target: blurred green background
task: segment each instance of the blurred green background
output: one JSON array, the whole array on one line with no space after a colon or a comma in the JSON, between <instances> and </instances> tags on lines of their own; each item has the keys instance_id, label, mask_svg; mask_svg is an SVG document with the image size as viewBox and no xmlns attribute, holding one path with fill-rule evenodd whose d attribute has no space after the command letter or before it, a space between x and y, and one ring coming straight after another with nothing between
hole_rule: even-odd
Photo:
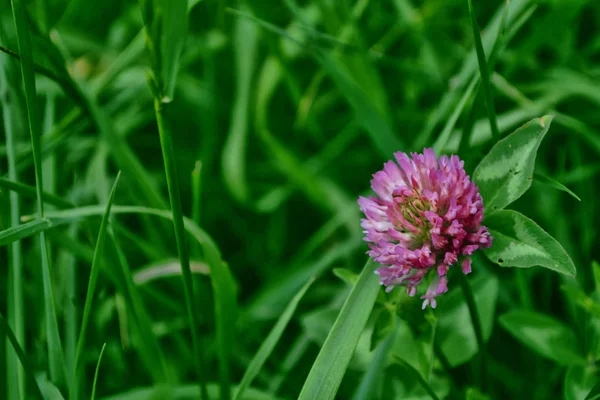
<instances>
[{"instance_id":1,"label":"blurred green background","mask_svg":"<svg viewBox=\"0 0 600 400\"><path fill-rule=\"evenodd\" d=\"M189 0L189 26L170 114L184 213L211 235L236 280L238 306L231 350L231 381L236 383L284 307L311 276L317 276L281 340L254 383L249 397L295 399L350 287L331 272L336 267L358 272L366 260L356 199L369 191L369 179L395 151L419 151L433 145L437 153L458 153L465 160L468 174L492 144L466 0L259 1ZM591 268L597 246L600 132L600 2L589 0L511 0L505 15L505 1L473 1L488 56L499 33L502 39L491 78L499 127L503 136L532 118L551 112L556 118L538 154L536 171L566 185L581 198L580 202L536 175L532 189L514 205L559 240L577 265L576 281L546 271L501 269L478 256L470 278L484 317L484 335L489 338L489 392L492 399L582 398L595 381L598 340L594 314L561 286L591 295L596 288ZM134 1L25 0L32 33L34 61L44 69L37 76L37 100L42 127L44 190L76 206L105 204L118 169L123 172L114 204L166 208L169 203L151 92L145 80L150 64L144 42L140 5ZM106 245L83 355L82 391L89 394L99 352L106 342L97 391L100 399L161 382L157 359L164 358L168 377L183 396L194 380L194 364L172 225L167 221L147 216L117 214L112 225L122 253ZM454 284L434 314L420 312L420 301L404 300L398 336L389 349L426 375L441 398L453 387L475 387L478 370L475 340L461 290ZM100 217L91 217L47 231L57 318L67 365L72 365ZM42 382L49 369L38 239L22 240L23 312L15 316L15 291L8 246L1 247L0 310L10 321L21 320L24 350ZM550 315L571 327L589 363L567 367L539 356L515 340L498 322L498 316L519 306ZM369 350L371 323L362 338L338 395L343 400L368 390L368 398L429 398L415 380ZM12 56L1 54L2 137L13 131L15 172L11 179L33 186L35 180L19 64ZM212 293L203 251L189 239L208 382L218 382ZM148 354L120 267L126 261L160 350ZM15 361L0 345L0 398L20 399L14 385ZM18 51L10 3L0 4L0 44L7 50ZM10 190L0 192L0 220L3 230L11 226ZM36 214L35 198L20 192L18 216ZM11 151L4 140L0 147L1 171L6 174ZM431 363L433 346L446 362ZM64 67L76 85L65 84ZM152 398L135 391L130 398ZM373 373L378 378L361 386ZM78 87L80 94L64 89Z\"/></svg>"}]
</instances>

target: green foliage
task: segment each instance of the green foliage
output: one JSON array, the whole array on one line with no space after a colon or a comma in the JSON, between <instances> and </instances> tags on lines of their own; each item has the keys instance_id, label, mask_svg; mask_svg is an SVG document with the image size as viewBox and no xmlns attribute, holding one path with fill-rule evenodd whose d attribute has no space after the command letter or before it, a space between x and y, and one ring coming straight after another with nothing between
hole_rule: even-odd
<instances>
[{"instance_id":1,"label":"green foliage","mask_svg":"<svg viewBox=\"0 0 600 400\"><path fill-rule=\"evenodd\" d=\"M371 312L379 289L377 282L377 277L374 273L375 261L369 260L364 267L359 279L350 293L313 365L298 399L333 399L335 396L359 339Z\"/></svg>"},{"instance_id":2,"label":"green foliage","mask_svg":"<svg viewBox=\"0 0 600 400\"><path fill-rule=\"evenodd\" d=\"M113 399L287 399L300 398L385 399L597 399L600 355L600 270L597 243L600 135L599 2L590 0L485 2L465 0L317 1L247 1L155 0L86 2L79 0L14 0L0 4L0 162L0 313L0 399L78 398ZM461 281L459 265L448 271L448 292L439 297L436 310L420 310L429 275L412 299L399 287L387 294L377 283L376 264L367 261L356 197L371 194L368 181L396 151L419 151L432 146L437 154L458 154L481 191L493 247L473 255L473 271ZM110 191L118 171L122 171L116 195Z\"/></svg>"},{"instance_id":3,"label":"green foliage","mask_svg":"<svg viewBox=\"0 0 600 400\"><path fill-rule=\"evenodd\" d=\"M575 332L569 327L558 321L550 317L535 312L523 310L515 310L500 316L499 321L502 327L512 334L514 337L525 345L541 355L564 365L583 365L585 361L582 355Z\"/></svg>"},{"instance_id":4,"label":"green foliage","mask_svg":"<svg viewBox=\"0 0 600 400\"><path fill-rule=\"evenodd\" d=\"M553 118L552 116L545 116L531 121L497 143L483 159L474 172L473 177L479 188L487 209L493 211L505 208L524 194L531 185L532 181L537 151L542 140L548 131Z\"/></svg>"},{"instance_id":5,"label":"green foliage","mask_svg":"<svg viewBox=\"0 0 600 400\"><path fill-rule=\"evenodd\" d=\"M485 251L486 256L493 262L501 266L511 267L528 268L538 265L570 276L575 276L576 270L572 260L559 243L533 221L518 212L510 210L499 210L486 217L485 222L494 238L493 246Z\"/></svg>"}]
</instances>

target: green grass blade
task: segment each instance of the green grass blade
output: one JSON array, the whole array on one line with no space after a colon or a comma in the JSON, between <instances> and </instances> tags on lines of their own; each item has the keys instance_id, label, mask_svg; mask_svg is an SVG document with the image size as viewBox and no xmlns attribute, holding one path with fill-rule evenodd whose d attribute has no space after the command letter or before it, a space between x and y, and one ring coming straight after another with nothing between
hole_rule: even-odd
<instances>
[{"instance_id":1,"label":"green grass blade","mask_svg":"<svg viewBox=\"0 0 600 400\"><path fill-rule=\"evenodd\" d=\"M493 91L490 76L490 72L482 42L480 29L476 17L471 0L467 0L471 22L477 57L480 73L483 91L486 104L491 131L494 138L500 138L500 133L498 127L493 97ZM505 17L502 18L502 23L505 23Z\"/></svg>"},{"instance_id":2,"label":"green grass blade","mask_svg":"<svg viewBox=\"0 0 600 400\"><path fill-rule=\"evenodd\" d=\"M460 70L453 79L458 83L455 89L446 92L435 109L428 116L424 127L416 138L414 147L419 148L423 147L429 142L430 138L439 122L449 113L452 107L458 99L460 92L470 81L477 69L477 58L476 51L472 50L465 59ZM497 32L502 22L504 11L500 8L483 32L485 32L481 39L483 47L488 50L492 49L494 39L493 35ZM521 14L530 4L532 0L512 0L511 5L510 12L505 24L511 28L513 24L519 27L523 26L516 22ZM516 33L516 29L506 35L506 42Z\"/></svg>"},{"instance_id":3,"label":"green grass blade","mask_svg":"<svg viewBox=\"0 0 600 400\"><path fill-rule=\"evenodd\" d=\"M20 194L26 197L35 198L37 197L37 193L35 187L18 182L14 179L15 177L6 178L0 177L0 188L5 188L18 194ZM58 196L47 192L43 192L43 199L45 203L51 204L56 206L60 208L72 208L74 205Z\"/></svg>"},{"instance_id":4,"label":"green grass blade","mask_svg":"<svg viewBox=\"0 0 600 400\"><path fill-rule=\"evenodd\" d=\"M10 343L18 358L23 366L24 370L31 382L36 382L36 380L34 375L33 370L23 350L19 344L15 335L5 319L1 313L0 316L0 331L7 336ZM35 386L38 396L41 400L43 397L41 391L39 387L36 383Z\"/></svg>"},{"instance_id":5,"label":"green grass blade","mask_svg":"<svg viewBox=\"0 0 600 400\"><path fill-rule=\"evenodd\" d=\"M479 365L480 371L479 369L481 388L484 392L486 390L487 382L487 362L485 342L481 320L478 312L474 295L467 277L463 274L459 274L460 282L461 286L469 311L478 346L481 364Z\"/></svg>"},{"instance_id":6,"label":"green grass blade","mask_svg":"<svg viewBox=\"0 0 600 400\"><path fill-rule=\"evenodd\" d=\"M86 332L92 310L92 307L96 284L100 269L101 259L103 252L106 235L111 209L120 175L119 171L114 183L107 203L105 209L98 234L91 269L86 297L79 336L77 344L73 374L73 388L71 392L71 398L78 398L78 392L77 377L81 361L81 357L85 343Z\"/></svg>"},{"instance_id":7,"label":"green grass blade","mask_svg":"<svg viewBox=\"0 0 600 400\"><path fill-rule=\"evenodd\" d=\"M183 217L184 227L202 247L205 260L210 268L210 274L215 302L215 313L217 337L217 351L221 359L227 357L230 351L231 345L234 341L236 306L236 284L227 265L222 259L218 249L211 237L190 219ZM94 215L102 215L104 211L101 206L89 206L66 210L48 212L54 223L63 223ZM131 206L112 206L112 214L141 214L154 215L172 221L174 217L172 212L168 210L162 210L145 207ZM27 221L30 217L26 217L22 220Z\"/></svg>"},{"instance_id":8,"label":"green grass blade","mask_svg":"<svg viewBox=\"0 0 600 400\"><path fill-rule=\"evenodd\" d=\"M152 330L152 322L145 307L141 296L132 276L129 265L112 226L108 226L108 234L117 253L119 264L122 274L123 281L121 290L135 320L135 327L141 342L140 351L140 357L145 361L144 363L155 381L160 382L168 382L168 373L164 358L158 341Z\"/></svg>"},{"instance_id":9,"label":"green grass blade","mask_svg":"<svg viewBox=\"0 0 600 400\"><path fill-rule=\"evenodd\" d=\"M192 199L192 219L196 224L200 225L200 221L202 206L202 164L200 160L197 160L193 171L191 175Z\"/></svg>"},{"instance_id":10,"label":"green grass blade","mask_svg":"<svg viewBox=\"0 0 600 400\"><path fill-rule=\"evenodd\" d=\"M377 264L369 258L357 282L346 301L317 358L313 365L299 397L300 400L319 399L326 400L334 398L357 345L360 336L370 315L379 290L378 277L374 272Z\"/></svg>"},{"instance_id":11,"label":"green grass blade","mask_svg":"<svg viewBox=\"0 0 600 400\"><path fill-rule=\"evenodd\" d=\"M9 228L0 232L0 246L2 246L22 239L44 231L56 225L49 220L50 219L44 218L42 219L36 219L31 221L24 224Z\"/></svg>"},{"instance_id":12,"label":"green grass blade","mask_svg":"<svg viewBox=\"0 0 600 400\"><path fill-rule=\"evenodd\" d=\"M395 356L393 359L395 363L402 367L405 372L406 373L402 375L407 375L413 379L418 382L431 398L433 400L439 400L439 398L427 382L422 376L420 372L411 365L405 361Z\"/></svg>"},{"instance_id":13,"label":"green grass blade","mask_svg":"<svg viewBox=\"0 0 600 400\"><path fill-rule=\"evenodd\" d=\"M40 120L36 105L36 89L32 48L30 34L30 29L27 23L25 7L20 0L11 0L15 29L16 29L18 46L21 57L21 70L32 146L37 192L37 206L39 214L43 218L44 213L42 161L40 151L41 129ZM41 265L44 299L46 331L48 343L48 357L50 369L50 377L55 382L59 382L66 377L66 373L57 320L51 278L49 258L47 252L47 245L44 232L40 230Z\"/></svg>"},{"instance_id":14,"label":"green grass blade","mask_svg":"<svg viewBox=\"0 0 600 400\"><path fill-rule=\"evenodd\" d=\"M106 343L104 343L100 352L95 372L94 377L91 396L91 400L95 400L95 397L97 384L99 373L101 363L104 352L106 347Z\"/></svg>"},{"instance_id":15,"label":"green grass blade","mask_svg":"<svg viewBox=\"0 0 600 400\"><path fill-rule=\"evenodd\" d=\"M9 256L9 277L12 281L12 299L8 299L8 307L7 314L10 325L14 327L15 335L20 345L25 346L24 316L23 277L22 248L20 241L14 241L11 245ZM3 104L2 111L7 150L8 177L13 180L17 180L16 158L17 150L13 116L13 112L17 109L10 99L15 95L8 83L8 71L4 55L0 63L0 100ZM7 384L9 400L19 399L24 400L26 397L25 378L23 367L17 363L16 354L8 352L7 357L7 366L14 364L15 368L10 368L11 372ZM10 227L17 227L20 223L19 217L20 213L19 197L16 192L11 192L9 197L10 205ZM35 197L35 189L33 191Z\"/></svg>"},{"instance_id":16,"label":"green grass blade","mask_svg":"<svg viewBox=\"0 0 600 400\"><path fill-rule=\"evenodd\" d=\"M172 133L168 118L168 103L162 103L158 97L155 101L155 108L167 183L172 212L177 249L181 265L186 304L192 337L194 359L196 364L198 380L200 384L202 396L208 398L204 376L205 367L201 351L200 344L198 313L194 293L192 274L190 269L188 249L184 232L184 218L181 203L180 192L176 167L176 160L172 140ZM219 354L219 361L222 390L222 398L226 400L230 398L228 356L229 351L228 344L221 349L224 352Z\"/></svg>"},{"instance_id":17,"label":"green grass blade","mask_svg":"<svg viewBox=\"0 0 600 400\"><path fill-rule=\"evenodd\" d=\"M248 124L248 114L251 106L252 80L256 65L259 33L259 29L253 21L243 18L238 18L235 22L235 36L236 45L234 46L236 50L235 59L237 81L235 102L232 111L231 123L225 144L222 153L222 165L224 181L235 199L243 203L247 201L249 196L245 173L246 169L246 159Z\"/></svg>"},{"instance_id":18,"label":"green grass blade","mask_svg":"<svg viewBox=\"0 0 600 400\"><path fill-rule=\"evenodd\" d=\"M468 100L471 96L479 80L477 76L474 76L471 81L471 82L463 94L449 119L447 121L441 133L436 141L433 146L434 150L439 154L444 148L451 134L454 127Z\"/></svg>"},{"instance_id":19,"label":"green grass blade","mask_svg":"<svg viewBox=\"0 0 600 400\"><path fill-rule=\"evenodd\" d=\"M539 182L543 184L551 187L558 190L565 192L577 200L581 202L581 198L563 184L552 178L537 172L534 172L534 178Z\"/></svg>"},{"instance_id":20,"label":"green grass blade","mask_svg":"<svg viewBox=\"0 0 600 400\"><path fill-rule=\"evenodd\" d=\"M294 297L280 317L275 325L263 342L245 372L234 400L242 400L246 389L251 385L253 380L259 372L279 341L292 316L300 301L314 280L314 277L306 283Z\"/></svg>"}]
</instances>

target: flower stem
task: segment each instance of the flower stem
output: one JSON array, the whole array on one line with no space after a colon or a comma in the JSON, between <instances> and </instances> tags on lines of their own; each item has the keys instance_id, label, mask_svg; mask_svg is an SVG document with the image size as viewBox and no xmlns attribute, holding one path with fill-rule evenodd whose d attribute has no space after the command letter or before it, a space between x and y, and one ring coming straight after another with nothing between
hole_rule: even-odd
<instances>
[{"instance_id":1,"label":"flower stem","mask_svg":"<svg viewBox=\"0 0 600 400\"><path fill-rule=\"evenodd\" d=\"M168 104L162 102L157 98L155 102L156 117L164 163L168 192L172 210L175 235L177 248L181 265L185 296L191 332L194 358L201 391L201 398L209 399L204 376L205 375L203 358L200 349L200 340L198 328L198 314L195 303L192 276L189 261L189 255L185 240L185 234L180 194L177 174L175 157L172 140L172 133L168 122L167 115Z\"/></svg>"},{"instance_id":2,"label":"flower stem","mask_svg":"<svg viewBox=\"0 0 600 400\"><path fill-rule=\"evenodd\" d=\"M487 384L487 367L486 352L482 329L481 321L477 309L473 292L467 278L464 274L456 274L460 276L460 282L467 304L471 318L472 323L478 345L480 357L480 382L482 391L485 392Z\"/></svg>"}]
</instances>

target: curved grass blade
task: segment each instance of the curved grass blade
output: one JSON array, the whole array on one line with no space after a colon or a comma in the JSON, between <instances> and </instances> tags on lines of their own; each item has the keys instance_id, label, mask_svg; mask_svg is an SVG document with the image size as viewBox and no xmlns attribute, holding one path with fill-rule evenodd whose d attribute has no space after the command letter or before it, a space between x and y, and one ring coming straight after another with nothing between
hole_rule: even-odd
<instances>
[{"instance_id":1,"label":"curved grass blade","mask_svg":"<svg viewBox=\"0 0 600 400\"><path fill-rule=\"evenodd\" d=\"M358 281L352 290L313 365L299 397L300 400L322 399L323 400L334 399L337 391L357 345L360 336L370 315L379 290L378 277L374 272L377 264L370 258L363 269Z\"/></svg>"},{"instance_id":2,"label":"curved grass blade","mask_svg":"<svg viewBox=\"0 0 600 400\"><path fill-rule=\"evenodd\" d=\"M248 202L249 194L245 175L246 169L246 156L248 125L248 114L251 106L252 82L252 77L256 66L259 32L257 25L250 20L243 18L238 18L235 22L235 32L234 36L236 53L235 54L236 78L236 95L232 113L231 123L222 154L222 165L224 181L235 199L243 203Z\"/></svg>"},{"instance_id":3,"label":"curved grass blade","mask_svg":"<svg viewBox=\"0 0 600 400\"><path fill-rule=\"evenodd\" d=\"M551 187L558 190L565 192L577 200L581 202L581 198L568 188L564 185L556 180L552 178L537 172L535 172L534 175L538 182Z\"/></svg>"},{"instance_id":4,"label":"curved grass blade","mask_svg":"<svg viewBox=\"0 0 600 400\"><path fill-rule=\"evenodd\" d=\"M108 226L111 209L120 175L119 171L114 182L107 204L106 204L97 239L91 269L85 303L83 313L75 358L73 373L73 388L71 392L71 398L77 398L78 385L77 384L77 375L80 365L81 356L85 342L85 337L88 323L91 315L93 299L97 280L100 268L102 254Z\"/></svg>"},{"instance_id":5,"label":"curved grass blade","mask_svg":"<svg viewBox=\"0 0 600 400\"><path fill-rule=\"evenodd\" d=\"M228 355L234 339L237 288L235 282L227 265L221 258L218 248L210 236L190 219L183 216L184 227L197 241L201 245L206 262L210 268L210 274L215 302L215 310L217 345L217 352L221 360ZM101 206L89 206L47 213L52 221L64 223L93 215L102 215L104 211ZM112 214L133 214L152 215L172 221L174 217L171 211L137 206L112 206ZM22 220L26 221L32 217L23 217Z\"/></svg>"},{"instance_id":6,"label":"curved grass blade","mask_svg":"<svg viewBox=\"0 0 600 400\"><path fill-rule=\"evenodd\" d=\"M5 188L12 191L27 197L36 198L37 194L36 192L36 188L7 178L0 177L0 188ZM60 208L72 208L74 205L58 196L47 192L43 192L43 199L45 203L51 204L56 206Z\"/></svg>"},{"instance_id":7,"label":"curved grass blade","mask_svg":"<svg viewBox=\"0 0 600 400\"><path fill-rule=\"evenodd\" d=\"M394 355L393 361L401 367L405 371L407 375L411 377L421 385L421 386L433 400L440 400L433 390L421 375L414 367L405 361L395 356Z\"/></svg>"},{"instance_id":8,"label":"curved grass blade","mask_svg":"<svg viewBox=\"0 0 600 400\"><path fill-rule=\"evenodd\" d=\"M41 152L41 127L36 105L36 85L30 31L26 18L26 12L25 7L21 0L11 0L15 28L20 56L20 62L31 141L33 153L37 195L37 209L42 219L44 215L43 186L43 178ZM55 382L61 382L66 376L66 371L57 320L51 278L49 257L47 253L47 245L44 232L40 230L40 246L45 319L48 344L48 358L51 379Z\"/></svg>"},{"instance_id":9,"label":"curved grass blade","mask_svg":"<svg viewBox=\"0 0 600 400\"><path fill-rule=\"evenodd\" d=\"M490 77L490 72L482 42L480 29L476 17L471 0L467 0L475 46L476 53L479 66L483 92L486 104L490 126L493 138L499 138L500 134L497 121L493 97L493 92ZM505 14L503 14L503 22L505 22Z\"/></svg>"},{"instance_id":10,"label":"curved grass blade","mask_svg":"<svg viewBox=\"0 0 600 400\"><path fill-rule=\"evenodd\" d=\"M242 400L245 390L251 385L253 380L256 376L275 347L276 346L300 301L308 289L314 281L314 278L311 278L294 297L285 310L256 353L245 372L234 400Z\"/></svg>"},{"instance_id":11,"label":"curved grass blade","mask_svg":"<svg viewBox=\"0 0 600 400\"><path fill-rule=\"evenodd\" d=\"M91 400L95 400L95 398L96 390L100 367L103 355L106 347L106 343L103 344L98 360L95 372L93 383L91 396Z\"/></svg>"},{"instance_id":12,"label":"curved grass blade","mask_svg":"<svg viewBox=\"0 0 600 400\"><path fill-rule=\"evenodd\" d=\"M8 337L9 341L22 365L24 370L28 377L32 382L36 382L35 387L39 398L42 399L43 397L40 389L34 376L33 371L23 350L19 344L15 335L5 319L1 313L0 316L0 331Z\"/></svg>"}]
</instances>

